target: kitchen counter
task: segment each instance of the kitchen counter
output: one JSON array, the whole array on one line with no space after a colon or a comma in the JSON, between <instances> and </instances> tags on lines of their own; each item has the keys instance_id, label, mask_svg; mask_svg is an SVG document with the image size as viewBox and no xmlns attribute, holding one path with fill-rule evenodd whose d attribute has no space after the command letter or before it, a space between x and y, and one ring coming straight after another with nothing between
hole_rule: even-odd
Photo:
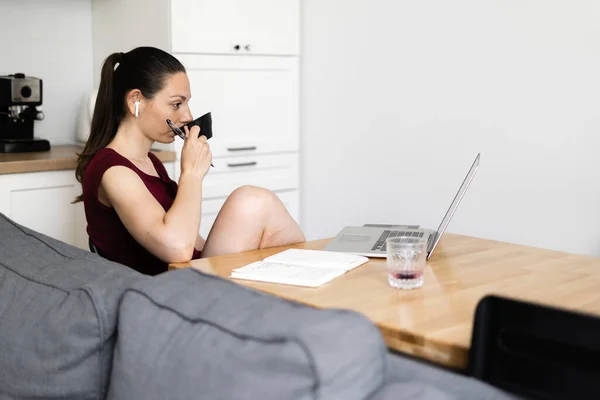
<instances>
[{"instance_id":1,"label":"kitchen counter","mask_svg":"<svg viewBox=\"0 0 600 400\"><path fill-rule=\"evenodd\" d=\"M52 146L50 151L44 152L20 153L0 153L0 174L8 174L30 172L35 172L76 169L77 154L83 150L82 146L70 145L56 146ZM172 151L152 151L162 163L176 161L176 153Z\"/></svg>"}]
</instances>

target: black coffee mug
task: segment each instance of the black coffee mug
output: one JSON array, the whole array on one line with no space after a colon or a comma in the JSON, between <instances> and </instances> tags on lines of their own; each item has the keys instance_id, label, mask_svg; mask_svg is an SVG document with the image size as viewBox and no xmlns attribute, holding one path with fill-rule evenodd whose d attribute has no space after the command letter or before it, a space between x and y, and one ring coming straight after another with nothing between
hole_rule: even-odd
<instances>
[{"instance_id":1,"label":"black coffee mug","mask_svg":"<svg viewBox=\"0 0 600 400\"><path fill-rule=\"evenodd\" d=\"M200 132L199 136L204 135L208 140L213 136L212 127L212 120L211 113L209 112L196 119L185 125L191 130L192 127L196 125L200 127ZM182 129L183 131L183 126Z\"/></svg>"}]
</instances>

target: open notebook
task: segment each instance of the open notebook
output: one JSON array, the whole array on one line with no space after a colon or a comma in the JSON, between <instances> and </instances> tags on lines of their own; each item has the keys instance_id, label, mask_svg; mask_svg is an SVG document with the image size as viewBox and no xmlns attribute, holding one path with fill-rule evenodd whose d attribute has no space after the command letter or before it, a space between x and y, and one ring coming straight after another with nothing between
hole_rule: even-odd
<instances>
[{"instance_id":1,"label":"open notebook","mask_svg":"<svg viewBox=\"0 0 600 400\"><path fill-rule=\"evenodd\" d=\"M367 257L343 253L316 250L294 249L289 249L282 252L232 271L231 278L313 287L319 286L368 261Z\"/></svg>"}]
</instances>

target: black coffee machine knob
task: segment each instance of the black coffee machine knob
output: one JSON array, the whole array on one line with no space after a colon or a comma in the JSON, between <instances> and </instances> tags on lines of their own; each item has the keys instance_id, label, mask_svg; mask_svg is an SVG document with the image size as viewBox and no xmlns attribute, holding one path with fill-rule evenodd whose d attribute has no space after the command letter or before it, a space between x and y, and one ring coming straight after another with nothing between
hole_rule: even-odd
<instances>
[{"instance_id":1,"label":"black coffee machine knob","mask_svg":"<svg viewBox=\"0 0 600 400\"><path fill-rule=\"evenodd\" d=\"M15 73L14 76L16 79L23 79L25 78L25 74L23 73Z\"/></svg>"},{"instance_id":2,"label":"black coffee machine knob","mask_svg":"<svg viewBox=\"0 0 600 400\"><path fill-rule=\"evenodd\" d=\"M25 98L29 98L32 94L32 89L28 86L23 86L20 91L22 97Z\"/></svg>"}]
</instances>

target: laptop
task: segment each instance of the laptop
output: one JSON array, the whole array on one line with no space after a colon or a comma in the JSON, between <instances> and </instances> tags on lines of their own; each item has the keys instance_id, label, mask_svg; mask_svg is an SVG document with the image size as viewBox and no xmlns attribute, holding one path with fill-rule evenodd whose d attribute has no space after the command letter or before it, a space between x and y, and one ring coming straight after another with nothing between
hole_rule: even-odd
<instances>
[{"instance_id":1,"label":"laptop","mask_svg":"<svg viewBox=\"0 0 600 400\"><path fill-rule=\"evenodd\" d=\"M427 239L427 260L431 256L441 237L453 216L468 188L479 166L480 158L480 154L478 154L473 163L449 208L436 231L422 228L418 225L366 225L361 227L351 226L345 227L323 250L350 253L372 257L386 257L386 239L399 236L415 238L415 241L422 238Z\"/></svg>"}]
</instances>

